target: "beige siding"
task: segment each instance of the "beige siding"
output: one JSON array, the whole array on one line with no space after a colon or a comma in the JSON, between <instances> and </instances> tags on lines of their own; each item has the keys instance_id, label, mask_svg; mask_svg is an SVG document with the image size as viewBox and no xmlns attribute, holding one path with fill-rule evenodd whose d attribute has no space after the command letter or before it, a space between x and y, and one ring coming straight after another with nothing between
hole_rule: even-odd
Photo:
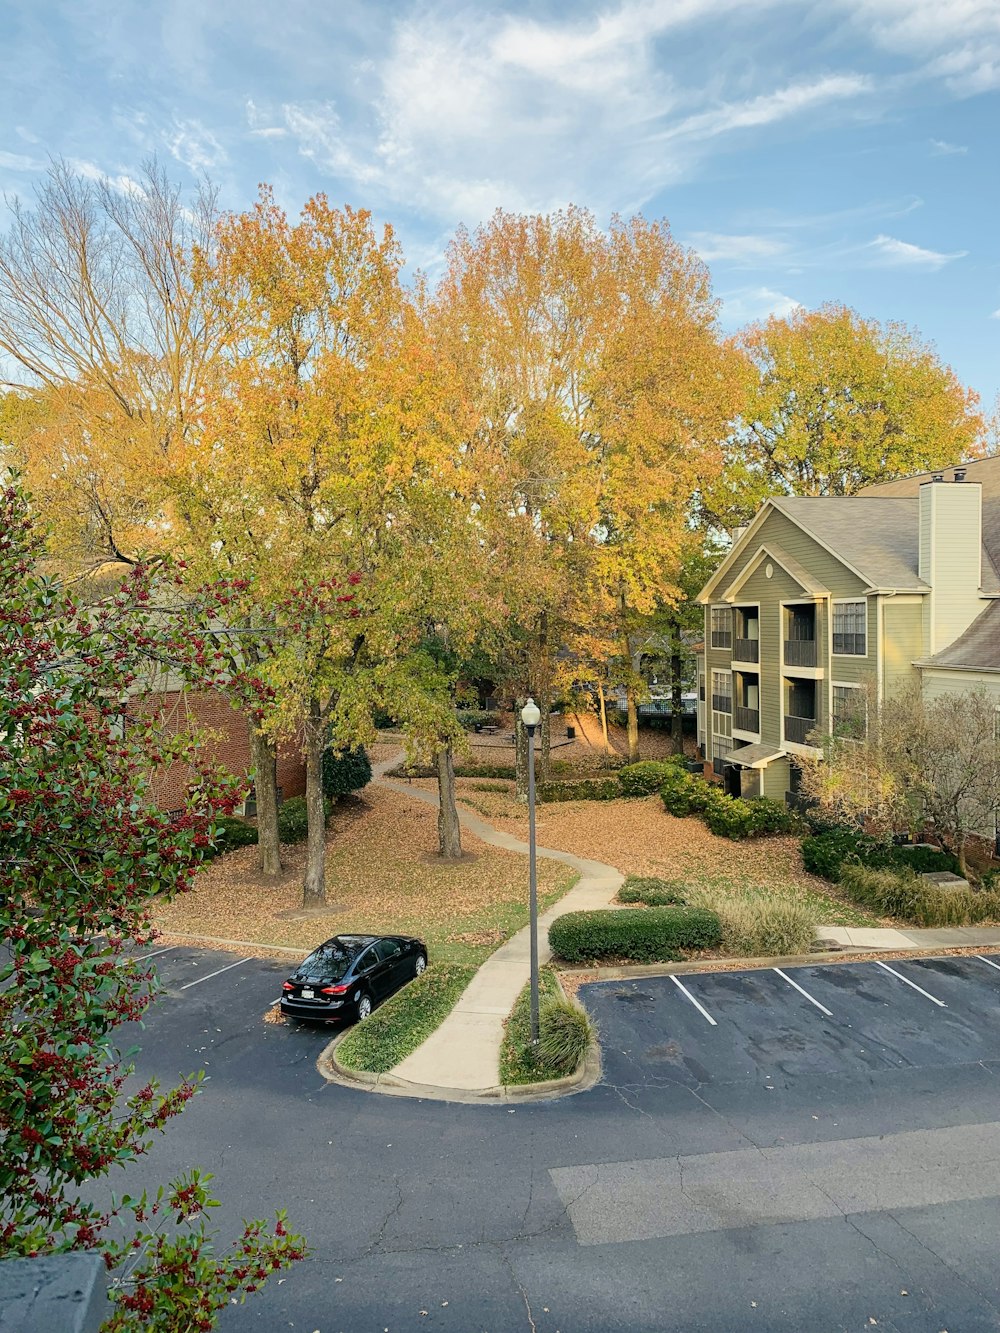
<instances>
[{"instance_id":1,"label":"beige siding","mask_svg":"<svg viewBox=\"0 0 1000 1333\"><path fill-rule=\"evenodd\" d=\"M899 598L883 597L882 601L883 629L883 683L886 696L896 693L917 682L918 674L912 663L924 654L923 598Z\"/></svg>"},{"instance_id":2,"label":"beige siding","mask_svg":"<svg viewBox=\"0 0 1000 1333\"><path fill-rule=\"evenodd\" d=\"M714 594L718 602L723 600L728 587L762 545L783 550L815 579L829 589L836 597L846 597L863 593L867 585L822 546L784 515L772 510L759 530L753 535ZM745 589L738 596L746 595Z\"/></svg>"},{"instance_id":3,"label":"beige siding","mask_svg":"<svg viewBox=\"0 0 1000 1333\"><path fill-rule=\"evenodd\" d=\"M763 771L763 795L775 800L784 801L785 795L789 788L789 768L787 759L779 758L770 763Z\"/></svg>"},{"instance_id":4,"label":"beige siding","mask_svg":"<svg viewBox=\"0 0 1000 1333\"><path fill-rule=\"evenodd\" d=\"M855 600L867 600L866 627L866 652L864 656L848 654L831 654L829 661L830 669L830 678L841 682L862 684L875 679L878 659L878 622L877 597L873 596L865 599L859 597ZM831 602L829 610L828 630L832 647L833 617L833 606ZM838 596L837 600L844 600Z\"/></svg>"},{"instance_id":5,"label":"beige siding","mask_svg":"<svg viewBox=\"0 0 1000 1333\"><path fill-rule=\"evenodd\" d=\"M967 693L984 686L996 699L1000 706L1000 673L979 673L970 671L940 670L933 668L922 668L920 672L924 696L932 700L951 693Z\"/></svg>"},{"instance_id":6,"label":"beige siding","mask_svg":"<svg viewBox=\"0 0 1000 1333\"><path fill-rule=\"evenodd\" d=\"M981 554L981 487L973 483L928 483L919 488L919 575L933 589L925 601L924 614L928 651L935 654L958 638L985 607L979 597Z\"/></svg>"}]
</instances>

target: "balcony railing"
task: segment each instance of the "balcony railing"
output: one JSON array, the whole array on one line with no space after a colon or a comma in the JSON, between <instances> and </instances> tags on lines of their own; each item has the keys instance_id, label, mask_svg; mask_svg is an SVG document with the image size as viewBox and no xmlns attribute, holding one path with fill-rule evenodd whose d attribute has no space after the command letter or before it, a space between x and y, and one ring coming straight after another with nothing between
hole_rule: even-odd
<instances>
[{"instance_id":1,"label":"balcony railing","mask_svg":"<svg viewBox=\"0 0 1000 1333\"><path fill-rule=\"evenodd\" d=\"M732 638L731 631L725 630L711 630L711 648L723 648L727 649L731 648Z\"/></svg>"},{"instance_id":2,"label":"balcony railing","mask_svg":"<svg viewBox=\"0 0 1000 1333\"><path fill-rule=\"evenodd\" d=\"M817 644L815 639L807 639L789 640L785 639L784 644L784 661L786 666L816 667L817 663Z\"/></svg>"},{"instance_id":3,"label":"balcony railing","mask_svg":"<svg viewBox=\"0 0 1000 1333\"><path fill-rule=\"evenodd\" d=\"M807 718L792 716L785 716L784 723L785 740L792 743L801 744L808 744L807 738L808 734L816 729L817 721L814 717Z\"/></svg>"},{"instance_id":4,"label":"balcony railing","mask_svg":"<svg viewBox=\"0 0 1000 1333\"><path fill-rule=\"evenodd\" d=\"M746 732L759 733L759 710L737 705L733 713L733 727Z\"/></svg>"},{"instance_id":5,"label":"balcony railing","mask_svg":"<svg viewBox=\"0 0 1000 1333\"><path fill-rule=\"evenodd\" d=\"M736 638L733 648L733 659L739 661L757 663L759 659L759 640L753 639Z\"/></svg>"}]
</instances>

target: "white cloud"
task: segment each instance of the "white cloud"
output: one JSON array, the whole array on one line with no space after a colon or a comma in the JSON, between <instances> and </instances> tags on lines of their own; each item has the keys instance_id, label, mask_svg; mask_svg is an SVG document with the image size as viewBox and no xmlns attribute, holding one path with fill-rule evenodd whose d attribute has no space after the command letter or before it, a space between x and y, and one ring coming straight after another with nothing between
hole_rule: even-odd
<instances>
[{"instance_id":1,"label":"white cloud","mask_svg":"<svg viewBox=\"0 0 1000 1333\"><path fill-rule=\"evenodd\" d=\"M943 155L964 155L968 153L968 147L954 144L945 141L931 138L930 143L932 155L938 156Z\"/></svg>"},{"instance_id":2,"label":"white cloud","mask_svg":"<svg viewBox=\"0 0 1000 1333\"><path fill-rule=\"evenodd\" d=\"M194 119L183 120L175 118L172 129L163 135L172 156L194 172L204 172L220 165L227 160L226 152L217 138L211 131Z\"/></svg>"},{"instance_id":3,"label":"white cloud","mask_svg":"<svg viewBox=\"0 0 1000 1333\"><path fill-rule=\"evenodd\" d=\"M277 139L287 137L289 132L287 128L278 126L269 126L265 127L251 129L249 133L253 136L268 139Z\"/></svg>"},{"instance_id":4,"label":"white cloud","mask_svg":"<svg viewBox=\"0 0 1000 1333\"><path fill-rule=\"evenodd\" d=\"M771 236L747 234L738 235L707 232L694 232L690 238L690 243L706 262L727 261L738 263L751 263L772 258L786 251L788 245L783 239Z\"/></svg>"},{"instance_id":5,"label":"white cloud","mask_svg":"<svg viewBox=\"0 0 1000 1333\"><path fill-rule=\"evenodd\" d=\"M834 75L793 85L740 102L723 104L710 110L690 116L664 132L661 137L665 139L684 138L705 139L736 130L763 126L793 117L805 111L828 102L855 98L873 89L872 81L863 74Z\"/></svg>"},{"instance_id":6,"label":"white cloud","mask_svg":"<svg viewBox=\"0 0 1000 1333\"><path fill-rule=\"evenodd\" d=\"M0 167L15 171L34 172L43 170L45 163L25 155L12 153L4 150L0 150Z\"/></svg>"},{"instance_id":7,"label":"white cloud","mask_svg":"<svg viewBox=\"0 0 1000 1333\"><path fill-rule=\"evenodd\" d=\"M764 286L739 288L721 295L723 305L722 322L730 328L765 319L771 316L784 318L803 305L798 300L779 291Z\"/></svg>"},{"instance_id":8,"label":"white cloud","mask_svg":"<svg viewBox=\"0 0 1000 1333\"><path fill-rule=\"evenodd\" d=\"M1000 320L1000 307L991 314L990 318Z\"/></svg>"},{"instance_id":9,"label":"white cloud","mask_svg":"<svg viewBox=\"0 0 1000 1333\"><path fill-rule=\"evenodd\" d=\"M1000 87L1000 6L993 0L881 0L839 0L865 35L887 51L927 61L922 72L931 77L944 79L950 91L960 97Z\"/></svg>"},{"instance_id":10,"label":"white cloud","mask_svg":"<svg viewBox=\"0 0 1000 1333\"><path fill-rule=\"evenodd\" d=\"M885 235L879 235L865 247L887 265L896 266L922 267L937 270L955 260L965 257L968 252L964 250L950 253L934 251Z\"/></svg>"}]
</instances>

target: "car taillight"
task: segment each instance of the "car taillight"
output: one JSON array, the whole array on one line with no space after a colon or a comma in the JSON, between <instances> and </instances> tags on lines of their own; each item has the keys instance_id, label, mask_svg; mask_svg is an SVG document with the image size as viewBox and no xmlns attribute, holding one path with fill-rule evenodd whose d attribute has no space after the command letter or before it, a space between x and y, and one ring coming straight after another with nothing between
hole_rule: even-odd
<instances>
[{"instance_id":1,"label":"car taillight","mask_svg":"<svg viewBox=\"0 0 1000 1333\"><path fill-rule=\"evenodd\" d=\"M344 995L350 988L350 984L343 984L345 985L340 985L323 988L322 987L321 994L334 995Z\"/></svg>"},{"instance_id":2,"label":"car taillight","mask_svg":"<svg viewBox=\"0 0 1000 1333\"><path fill-rule=\"evenodd\" d=\"M294 989L293 983L286 981L283 984L283 990L288 991Z\"/></svg>"}]
</instances>

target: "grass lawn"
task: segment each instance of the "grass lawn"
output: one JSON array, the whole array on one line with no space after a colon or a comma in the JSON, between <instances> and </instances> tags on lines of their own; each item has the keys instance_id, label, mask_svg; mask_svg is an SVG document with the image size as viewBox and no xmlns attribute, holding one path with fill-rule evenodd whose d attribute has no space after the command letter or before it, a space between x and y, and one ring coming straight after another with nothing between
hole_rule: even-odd
<instances>
[{"instance_id":1,"label":"grass lawn","mask_svg":"<svg viewBox=\"0 0 1000 1333\"><path fill-rule=\"evenodd\" d=\"M580 801L541 804L537 812L538 844L609 862L627 875L648 875L684 883L692 889L691 902L702 892L708 895L731 893L738 898L784 900L806 907L821 925L878 926L883 920L848 901L835 886L803 869L798 838L780 836L738 842L712 835L696 815L681 819L666 814L658 797L654 797L606 802ZM526 839L527 819L524 808L513 800L513 784L460 778L458 786L461 801L497 827Z\"/></svg>"},{"instance_id":2,"label":"grass lawn","mask_svg":"<svg viewBox=\"0 0 1000 1333\"><path fill-rule=\"evenodd\" d=\"M157 910L156 923L161 931L235 939L307 950L333 934L355 931L412 934L427 941L431 963L453 963L477 966L528 920L528 870L525 856L489 847L463 832L466 857L459 863L444 863L437 858L436 811L409 797L371 784L362 794L336 807L330 822L327 870L327 910L301 916L301 882L305 853L303 843L284 850L285 872L278 884L263 883L256 869L256 847L242 848L208 864L197 876L193 890ZM574 872L558 863L539 861L539 890L543 906L555 902L575 881Z\"/></svg>"},{"instance_id":3,"label":"grass lawn","mask_svg":"<svg viewBox=\"0 0 1000 1333\"><path fill-rule=\"evenodd\" d=\"M443 963L434 965L377 1009L368 1020L355 1026L337 1047L337 1059L344 1066L354 1070L381 1073L389 1071L420 1045L440 1024L451 1010L475 973L473 967L456 964Z\"/></svg>"}]
</instances>

